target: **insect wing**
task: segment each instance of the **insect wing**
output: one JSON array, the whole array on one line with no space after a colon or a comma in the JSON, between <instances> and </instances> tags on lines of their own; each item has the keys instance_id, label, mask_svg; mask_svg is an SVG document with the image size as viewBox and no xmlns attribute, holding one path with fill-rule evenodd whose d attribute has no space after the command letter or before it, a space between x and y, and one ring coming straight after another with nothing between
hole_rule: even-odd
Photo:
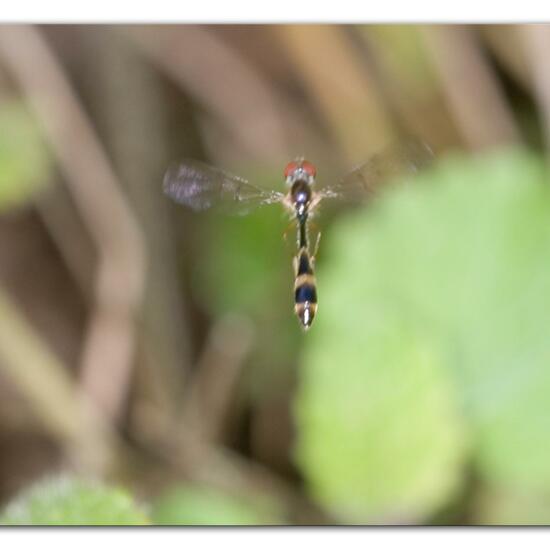
<instances>
[{"instance_id":1,"label":"insect wing","mask_svg":"<svg viewBox=\"0 0 550 550\"><path fill-rule=\"evenodd\" d=\"M213 209L230 214L245 214L259 206L280 202L284 195L278 192L262 190L243 179L198 161L188 160L180 164L172 166L165 175L163 184L164 192L176 202L184 205L195 211Z\"/></svg>"},{"instance_id":2,"label":"insect wing","mask_svg":"<svg viewBox=\"0 0 550 550\"><path fill-rule=\"evenodd\" d=\"M428 145L419 140L412 139L392 145L371 157L367 162L355 168L340 180L339 184L321 189L319 192L323 198L338 198L346 200L360 200L371 197L382 185L402 176L413 174L429 164L433 158L433 153Z\"/></svg>"}]
</instances>

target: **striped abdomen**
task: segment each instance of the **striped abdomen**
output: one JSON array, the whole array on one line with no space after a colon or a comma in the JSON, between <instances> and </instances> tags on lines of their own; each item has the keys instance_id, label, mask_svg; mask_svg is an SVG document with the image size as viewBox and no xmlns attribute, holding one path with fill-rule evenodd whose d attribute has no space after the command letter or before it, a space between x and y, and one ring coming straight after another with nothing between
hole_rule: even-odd
<instances>
[{"instance_id":1,"label":"striped abdomen","mask_svg":"<svg viewBox=\"0 0 550 550\"><path fill-rule=\"evenodd\" d=\"M317 300L316 283L313 268L313 262L311 257L308 252L306 247L301 247L295 260L296 277L295 282L295 311L304 329L308 329L312 324L317 308Z\"/></svg>"}]
</instances>

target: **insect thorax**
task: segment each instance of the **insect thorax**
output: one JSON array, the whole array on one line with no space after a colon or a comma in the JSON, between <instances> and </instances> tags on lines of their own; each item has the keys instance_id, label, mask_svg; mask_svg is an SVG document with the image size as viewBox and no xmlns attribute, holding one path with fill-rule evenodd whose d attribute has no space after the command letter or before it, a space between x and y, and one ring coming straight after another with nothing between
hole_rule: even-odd
<instances>
[{"instance_id":1,"label":"insect thorax","mask_svg":"<svg viewBox=\"0 0 550 550\"><path fill-rule=\"evenodd\" d=\"M290 190L291 199L295 207L297 215L301 216L305 214L307 210L307 207L311 199L311 189L309 185L306 181L302 180L298 180L292 184L291 191Z\"/></svg>"}]
</instances>

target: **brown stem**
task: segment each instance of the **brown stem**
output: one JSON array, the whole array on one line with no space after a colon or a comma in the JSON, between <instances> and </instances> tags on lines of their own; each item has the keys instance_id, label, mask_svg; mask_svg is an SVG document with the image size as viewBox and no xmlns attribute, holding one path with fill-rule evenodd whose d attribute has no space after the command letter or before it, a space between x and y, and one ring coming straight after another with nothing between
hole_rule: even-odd
<instances>
[{"instance_id":1,"label":"brown stem","mask_svg":"<svg viewBox=\"0 0 550 550\"><path fill-rule=\"evenodd\" d=\"M278 28L282 46L289 52L289 57L294 63L295 74L302 82L312 101L316 105L339 146L347 162L351 164L364 161L369 154L379 149L393 138L393 128L373 74L364 59L360 58L341 27L326 25L282 25Z\"/></svg>"},{"instance_id":2,"label":"brown stem","mask_svg":"<svg viewBox=\"0 0 550 550\"><path fill-rule=\"evenodd\" d=\"M431 25L422 30L435 68L438 73L452 115L465 141L472 150L479 150L505 144L519 143L521 139L516 123L498 82L482 51L474 30L463 25Z\"/></svg>"},{"instance_id":3,"label":"brown stem","mask_svg":"<svg viewBox=\"0 0 550 550\"><path fill-rule=\"evenodd\" d=\"M77 469L94 474L102 474L112 466L112 453L115 439L102 418L84 396L80 395L69 377L69 371L52 352L23 316L4 290L0 288L0 366L6 373L26 399L45 429L59 441L67 453L69 460Z\"/></svg>"},{"instance_id":4,"label":"brown stem","mask_svg":"<svg viewBox=\"0 0 550 550\"><path fill-rule=\"evenodd\" d=\"M213 443L218 442L224 423L235 387L244 366L244 360L251 347L253 334L252 328L246 319L227 316L218 321L213 328L190 384L184 406L183 424L189 427L195 433L200 434L201 439Z\"/></svg>"},{"instance_id":5,"label":"brown stem","mask_svg":"<svg viewBox=\"0 0 550 550\"><path fill-rule=\"evenodd\" d=\"M274 96L267 84L248 64L244 59L221 41L212 32L198 26L187 26L183 29L171 26L153 27L136 26L123 29L143 53L175 80L187 91L203 103L224 125L249 155L259 160L274 159L284 162L290 156L282 123L279 105L274 100Z\"/></svg>"},{"instance_id":6,"label":"brown stem","mask_svg":"<svg viewBox=\"0 0 550 550\"><path fill-rule=\"evenodd\" d=\"M0 55L22 90L41 123L65 177L74 202L91 236L99 257L94 288L95 301L83 347L81 371L82 388L113 422L117 419L125 400L132 366L135 341L135 316L142 298L145 274L145 253L142 235L117 181L106 155L60 64L39 30L35 27L14 25L3 27L0 33Z\"/></svg>"}]
</instances>

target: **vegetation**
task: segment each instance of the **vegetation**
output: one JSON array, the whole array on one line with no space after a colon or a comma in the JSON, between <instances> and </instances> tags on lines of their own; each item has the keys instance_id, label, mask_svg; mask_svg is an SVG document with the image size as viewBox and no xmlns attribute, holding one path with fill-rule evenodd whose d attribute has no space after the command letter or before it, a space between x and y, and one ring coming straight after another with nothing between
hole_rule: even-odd
<instances>
[{"instance_id":1,"label":"vegetation","mask_svg":"<svg viewBox=\"0 0 550 550\"><path fill-rule=\"evenodd\" d=\"M546 524L550 522L550 373L546 317L550 308L550 194L545 151L548 87L543 50L546 26L131 26L4 27L0 29L0 461L0 525ZM390 142L419 135L436 153L433 166L395 178L364 203L323 205L315 224L323 231L316 266L320 310L310 331L302 332L292 310L293 230L277 205L243 217L197 215L169 202L162 194L162 177L170 161L192 156L225 168L267 188L281 188L284 163L301 153L317 165L320 185L328 184Z\"/></svg>"}]
</instances>

